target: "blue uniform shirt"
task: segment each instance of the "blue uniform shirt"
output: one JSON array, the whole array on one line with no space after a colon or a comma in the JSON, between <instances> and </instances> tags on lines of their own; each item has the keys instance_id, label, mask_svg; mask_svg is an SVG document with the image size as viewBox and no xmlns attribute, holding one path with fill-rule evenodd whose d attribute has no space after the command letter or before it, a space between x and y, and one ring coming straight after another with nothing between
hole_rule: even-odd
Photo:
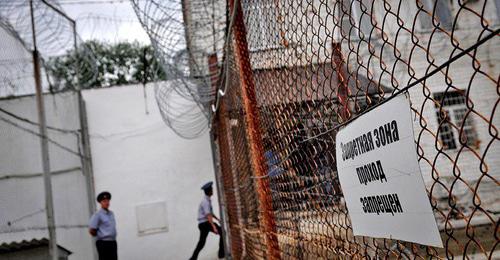
<instances>
[{"instance_id":1,"label":"blue uniform shirt","mask_svg":"<svg viewBox=\"0 0 500 260\"><path fill-rule=\"evenodd\" d=\"M207 215L210 214L214 215L213 214L213 212L210 198L209 196L205 196L199 206L198 213L198 219L197 217L198 223L203 223L208 221Z\"/></svg>"},{"instance_id":2,"label":"blue uniform shirt","mask_svg":"<svg viewBox=\"0 0 500 260\"><path fill-rule=\"evenodd\" d=\"M95 213L90 219L89 228L97 230L97 234L96 239L99 240L112 241L116 240L117 235L115 218L113 212L108 210L101 209Z\"/></svg>"}]
</instances>

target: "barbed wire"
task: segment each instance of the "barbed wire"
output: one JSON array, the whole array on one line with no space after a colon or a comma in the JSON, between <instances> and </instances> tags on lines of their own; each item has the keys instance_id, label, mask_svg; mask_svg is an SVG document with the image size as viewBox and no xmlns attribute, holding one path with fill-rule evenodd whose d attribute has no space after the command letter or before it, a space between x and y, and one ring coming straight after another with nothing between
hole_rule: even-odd
<instances>
[{"instance_id":1,"label":"barbed wire","mask_svg":"<svg viewBox=\"0 0 500 260\"><path fill-rule=\"evenodd\" d=\"M33 0L33 7L34 24L37 41L37 48L42 58L43 89L52 90L54 84L59 85L71 85L74 89L85 88L93 84L97 76L96 58L77 34L74 21L65 14L58 1L52 0ZM0 30L10 37L2 42L5 52L0 54L0 69L7 71L7 75L0 82L0 90L15 95L34 93L33 83L29 83L29 78L34 76L33 68L28 63L30 59L32 64L33 36L33 31L31 19L25 19L31 16L29 5L30 0L20 0L16 1L0 1ZM66 56L71 53L77 53L77 59L66 68L73 74L69 83L59 82L60 78L52 75L54 73L49 66L54 58ZM11 67L1 66L13 56L21 57L19 61L11 63Z\"/></svg>"},{"instance_id":2,"label":"barbed wire","mask_svg":"<svg viewBox=\"0 0 500 260\"><path fill-rule=\"evenodd\" d=\"M31 125L39 126L39 123L33 121L24 117L22 117L6 110L2 108L0 108L0 112L1 112L11 117L23 122L27 123ZM55 131L62 133L69 134L79 134L80 130L66 129L51 126L47 126L47 129Z\"/></svg>"},{"instance_id":3,"label":"barbed wire","mask_svg":"<svg viewBox=\"0 0 500 260\"><path fill-rule=\"evenodd\" d=\"M61 82L53 82L58 78L53 76L47 65L55 58L63 57L68 54L74 52L78 53L79 60L67 65L69 71L71 67L73 74L69 79L73 90L90 86L97 76L97 69L94 55L82 42L76 33L74 21L69 18L62 10L57 1L33 0L34 9L33 18L37 40L37 50L41 53L42 63L42 88L45 92L53 91L53 85ZM0 97L27 95L33 94L35 90L34 82L33 49L33 31L30 16L29 0L19 0L15 1L0 1L0 34L2 38L0 52ZM17 129L35 136L41 137L38 132L23 124L38 126L38 123L0 107L0 112L14 120L1 116L0 120ZM48 129L54 133L74 135L77 150L48 137L49 143L69 153L85 159L81 152L80 131L49 126Z\"/></svg>"},{"instance_id":4,"label":"barbed wire","mask_svg":"<svg viewBox=\"0 0 500 260\"><path fill-rule=\"evenodd\" d=\"M150 1L143 1L131 0L132 5L142 25L148 34L166 73L168 79L172 82L158 86L156 98L165 121L176 133L185 138L194 138L204 133L208 128L208 120L210 115L209 108L215 93L215 85L214 78L218 77L220 67L223 57L223 50L225 42L226 22L226 1L216 0L187 1L175 0L160 1L156 0Z\"/></svg>"},{"instance_id":5,"label":"barbed wire","mask_svg":"<svg viewBox=\"0 0 500 260\"><path fill-rule=\"evenodd\" d=\"M57 1L59 5L96 5L103 4L107 5L112 4L119 4L128 3L128 0L74 0L76 1L68 0L59 0ZM9 0L8 3L11 4L21 4L28 5L28 3L26 3L26 0Z\"/></svg>"},{"instance_id":6,"label":"barbed wire","mask_svg":"<svg viewBox=\"0 0 500 260\"><path fill-rule=\"evenodd\" d=\"M77 145L78 149L78 151L76 151L69 147L53 139L49 136L47 136L47 138L48 142L65 151L69 153L79 157L89 159L82 154L81 155L80 146L80 138L79 133L71 133L75 135L75 141ZM0 121L2 121L16 128L17 129L38 137L42 139L42 137L38 132L27 127L21 126L21 125L1 116L0 117Z\"/></svg>"}]
</instances>

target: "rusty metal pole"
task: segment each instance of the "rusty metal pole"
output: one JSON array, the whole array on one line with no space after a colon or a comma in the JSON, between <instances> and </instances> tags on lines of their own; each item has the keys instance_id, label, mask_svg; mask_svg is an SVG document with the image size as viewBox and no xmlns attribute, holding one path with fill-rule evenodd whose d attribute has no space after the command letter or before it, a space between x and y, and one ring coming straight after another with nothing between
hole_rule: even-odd
<instances>
[{"instance_id":1,"label":"rusty metal pole","mask_svg":"<svg viewBox=\"0 0 500 260\"><path fill-rule=\"evenodd\" d=\"M217 120L212 122L217 125L210 130L210 137L215 177L218 195L219 209L220 219L222 232L221 236L224 238L225 259L232 259L231 254L232 253L229 249L230 240L231 240L230 234L227 229L229 226L228 217L226 213L227 205L224 189L221 173L225 170L224 165L227 159L223 157L222 148L216 144L218 139L216 130L220 130L220 128L226 126L218 125ZM208 63L211 86L214 91L219 83L218 73L219 69L216 52L207 56Z\"/></svg>"},{"instance_id":2,"label":"rusty metal pole","mask_svg":"<svg viewBox=\"0 0 500 260\"><path fill-rule=\"evenodd\" d=\"M47 220L49 243L49 250L51 259L58 260L58 249L57 244L55 220L52 188L50 164L49 147L47 133L46 117L41 79L40 64L40 59L37 47L34 14L33 1L29 1L30 9L33 43L33 52L34 74L36 94L36 99L39 124L39 132L41 137L40 141L43 171L43 175L45 195L45 208Z\"/></svg>"},{"instance_id":3,"label":"rusty metal pole","mask_svg":"<svg viewBox=\"0 0 500 260\"><path fill-rule=\"evenodd\" d=\"M231 216L236 220L232 222L234 229L231 230L232 233L235 233L232 238L232 243L234 243L234 247L238 249L237 253L234 253L235 259L242 259L246 254L246 246L244 233L243 229L244 223L242 209L242 198L240 192L241 188L239 182L238 169L236 161L239 160L234 153L230 152L229 147L234 147L233 136L233 128L238 126L231 123L232 120L228 112L225 104L221 105L219 112L221 114L226 118L226 131L224 138L226 139L229 153L228 154L228 158L230 158L230 163L227 175L224 177L227 178L227 185L230 187L231 191L230 195L233 203L234 209Z\"/></svg>"},{"instance_id":4,"label":"rusty metal pole","mask_svg":"<svg viewBox=\"0 0 500 260\"><path fill-rule=\"evenodd\" d=\"M69 20L72 22L73 32L73 41L75 54L76 58L75 64L75 70L76 80L74 89L77 94L79 108L80 126L81 133L80 137L83 150L83 157L80 159L82 160L83 172L86 177L87 195L89 211L89 219L96 210L96 205L94 201L94 195L95 193L93 181L93 175L92 162L90 148L90 139L88 131L88 126L85 103L83 99L82 93L82 89L80 79L80 54L78 51L77 33L76 22L72 20Z\"/></svg>"},{"instance_id":5,"label":"rusty metal pole","mask_svg":"<svg viewBox=\"0 0 500 260\"><path fill-rule=\"evenodd\" d=\"M229 148L230 146L228 138L229 132L230 130L228 124L228 116L224 100L221 100L216 120L217 124L216 130L217 135L216 139L219 145L220 163L220 170L224 183L224 189L234 190L231 192L226 192L226 198L232 202L236 201L234 192L235 186L235 182L233 181L232 162L231 153ZM228 212L232 209L226 206L227 216L227 226L229 227L228 234L230 237L230 246L233 259L242 259L243 247L241 243L241 229L238 227L234 227L234 219L238 220L237 215L235 216L234 212ZM226 205L229 206L229 204L226 200Z\"/></svg>"},{"instance_id":6,"label":"rusty metal pole","mask_svg":"<svg viewBox=\"0 0 500 260\"><path fill-rule=\"evenodd\" d=\"M261 229L265 236L267 249L268 259L280 259L279 248L271 196L269 184L269 180L267 177L267 166L264 155L262 136L260 128L259 112L258 112L255 88L246 37L246 32L241 5L238 0L230 0L229 3L230 12L236 11L234 23L233 32L235 42L234 46L235 60L238 67L245 119L247 126L246 130L249 143L251 163L255 172L261 219Z\"/></svg>"},{"instance_id":7,"label":"rusty metal pole","mask_svg":"<svg viewBox=\"0 0 500 260\"><path fill-rule=\"evenodd\" d=\"M74 90L77 94L79 119L80 123L80 141L82 148L83 156L81 156L82 171L85 177L86 181L87 201L89 213L88 218L92 216L96 209L96 205L94 201L95 192L92 161L88 124L85 101L83 100L82 89L80 79L80 53L78 52L77 25L75 21L67 17L68 20L72 23L73 35L73 42L76 59L75 62L75 70L76 80ZM97 251L94 249L92 253L92 260L98 259ZM94 241L91 237L90 241Z\"/></svg>"},{"instance_id":8,"label":"rusty metal pole","mask_svg":"<svg viewBox=\"0 0 500 260\"><path fill-rule=\"evenodd\" d=\"M143 94L145 110L145 114L148 115L149 115L148 103L147 98L147 90L148 76L148 72L149 66L147 56L147 49L148 48L144 47L142 57L141 57L143 65L143 77L142 81L143 89Z\"/></svg>"},{"instance_id":9,"label":"rusty metal pole","mask_svg":"<svg viewBox=\"0 0 500 260\"><path fill-rule=\"evenodd\" d=\"M335 65L338 86L337 87L337 99L340 105L338 112L339 117L342 119L342 123L349 119L350 115L349 105L348 100L349 92L348 85L347 76L344 70L345 64L346 64L343 57L341 50L341 43L333 43L332 46L333 62Z\"/></svg>"},{"instance_id":10,"label":"rusty metal pole","mask_svg":"<svg viewBox=\"0 0 500 260\"><path fill-rule=\"evenodd\" d=\"M224 181L226 177L225 174L228 170L228 164L230 164L230 158L226 157L229 155L227 143L227 140L224 135L227 128L224 115L218 113L217 115L215 131L211 132L213 136L213 142L218 142L218 146L219 170L217 175L219 196L219 203L221 206L221 218L224 217L223 222L227 228L223 230L225 241L226 259L233 257L233 253L235 259L241 259L238 256L238 250L234 246L232 242L231 229L229 218L230 217L227 211L228 211L225 188L232 188L224 186ZM222 210L224 206L225 210Z\"/></svg>"}]
</instances>

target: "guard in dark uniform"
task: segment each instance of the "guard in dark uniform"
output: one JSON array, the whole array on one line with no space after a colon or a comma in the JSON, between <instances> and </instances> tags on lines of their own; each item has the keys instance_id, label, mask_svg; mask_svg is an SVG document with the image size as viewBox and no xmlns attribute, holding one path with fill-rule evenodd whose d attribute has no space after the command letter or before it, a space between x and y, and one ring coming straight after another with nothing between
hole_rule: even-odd
<instances>
[{"instance_id":1,"label":"guard in dark uniform","mask_svg":"<svg viewBox=\"0 0 500 260\"><path fill-rule=\"evenodd\" d=\"M99 260L117 260L117 247L116 238L117 234L116 229L116 223L114 213L109 209L111 197L110 193L105 191L100 193L97 197L97 201L101 204L101 208L91 217L89 225L89 233L94 237L96 237L96 246L99 256Z\"/></svg>"},{"instance_id":2,"label":"guard in dark uniform","mask_svg":"<svg viewBox=\"0 0 500 260\"><path fill-rule=\"evenodd\" d=\"M218 256L219 258L223 258L225 255L222 235L222 231L220 226L214 222L214 219L220 222L220 220L214 215L210 198L213 194L213 187L212 189L213 182L209 182L204 185L200 188L204 191L205 195L199 206L198 211L198 227L200 231L200 238L191 258L189 259L196 260L199 253L203 248L206 242L206 239L209 233L212 232L220 236Z\"/></svg>"}]
</instances>

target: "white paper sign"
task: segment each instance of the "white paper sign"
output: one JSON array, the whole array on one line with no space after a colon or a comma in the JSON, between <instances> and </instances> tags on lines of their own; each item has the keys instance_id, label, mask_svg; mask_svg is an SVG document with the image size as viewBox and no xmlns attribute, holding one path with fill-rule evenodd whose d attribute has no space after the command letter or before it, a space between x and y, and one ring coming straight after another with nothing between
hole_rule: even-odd
<instances>
[{"instance_id":1,"label":"white paper sign","mask_svg":"<svg viewBox=\"0 0 500 260\"><path fill-rule=\"evenodd\" d=\"M354 235L360 235L381 238L389 238L413 242L442 248L442 242L430 204L417 159L416 146L414 139L412 119L409 102L405 96L401 95L369 112L354 121L338 132L336 139L337 167L340 182L352 223Z\"/></svg>"}]
</instances>

